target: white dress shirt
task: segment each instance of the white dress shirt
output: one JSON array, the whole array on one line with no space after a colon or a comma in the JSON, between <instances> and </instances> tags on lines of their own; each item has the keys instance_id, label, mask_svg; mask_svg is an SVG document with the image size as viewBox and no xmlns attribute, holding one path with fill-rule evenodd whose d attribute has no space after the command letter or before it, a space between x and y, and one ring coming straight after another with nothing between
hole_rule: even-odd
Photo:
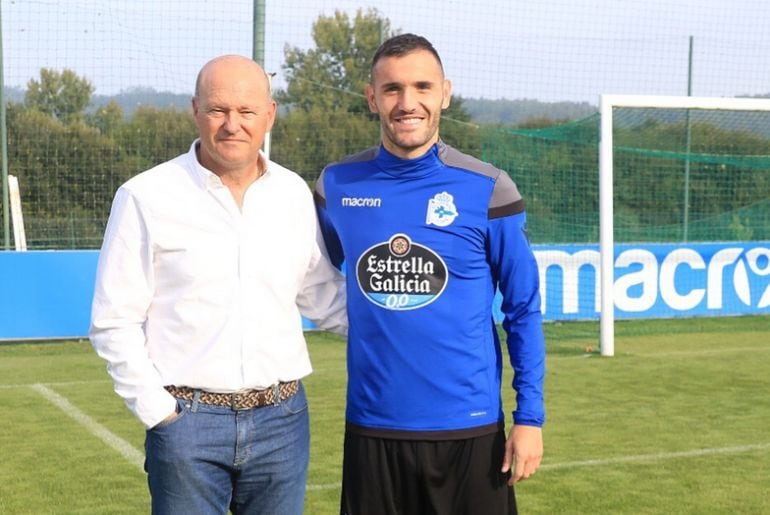
<instances>
[{"instance_id":1,"label":"white dress shirt","mask_svg":"<svg viewBox=\"0 0 770 515\"><path fill-rule=\"evenodd\" d=\"M323 328L344 334L347 329L343 276L328 261L321 240L310 189L300 176L268 160L266 172L246 190L241 211L220 178L200 165L196 157L196 139L189 152L140 174L121 185L114 199L97 268L90 337L96 352L107 361L116 391L145 426L151 428L175 410L175 401L163 385L187 386L221 393L268 387L280 381L300 379L312 371L302 327L301 313Z\"/></svg>"}]
</instances>

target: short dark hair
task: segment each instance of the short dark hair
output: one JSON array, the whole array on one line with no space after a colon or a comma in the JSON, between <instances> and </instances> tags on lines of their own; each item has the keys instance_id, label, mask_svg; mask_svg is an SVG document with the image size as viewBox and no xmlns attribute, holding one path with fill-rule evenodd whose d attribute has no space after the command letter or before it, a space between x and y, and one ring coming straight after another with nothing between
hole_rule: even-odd
<instances>
[{"instance_id":1,"label":"short dark hair","mask_svg":"<svg viewBox=\"0 0 770 515\"><path fill-rule=\"evenodd\" d=\"M371 64L371 71L373 72L374 68L380 59L387 57L401 57L418 50L425 50L430 52L435 57L443 72L443 64L437 51L431 43L426 38L410 33L393 36L381 44L373 56Z\"/></svg>"}]
</instances>

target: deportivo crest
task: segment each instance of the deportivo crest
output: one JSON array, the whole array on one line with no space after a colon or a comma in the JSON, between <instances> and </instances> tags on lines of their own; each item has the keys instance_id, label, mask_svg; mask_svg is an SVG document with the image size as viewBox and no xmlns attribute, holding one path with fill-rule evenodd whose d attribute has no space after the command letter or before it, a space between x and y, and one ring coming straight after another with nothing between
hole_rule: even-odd
<instances>
[{"instance_id":1,"label":"deportivo crest","mask_svg":"<svg viewBox=\"0 0 770 515\"><path fill-rule=\"evenodd\" d=\"M448 275L446 265L440 256L428 247L415 243L405 234L396 234L387 241L376 244L365 251L359 258L356 265L356 276L359 287L365 296L372 302L384 308L392 310L406 310L419 308L431 303L439 297L446 287Z\"/></svg>"},{"instance_id":2,"label":"deportivo crest","mask_svg":"<svg viewBox=\"0 0 770 515\"><path fill-rule=\"evenodd\" d=\"M428 201L426 220L427 225L434 225L444 227L450 225L459 214L453 202L453 196L446 192L441 192Z\"/></svg>"}]
</instances>

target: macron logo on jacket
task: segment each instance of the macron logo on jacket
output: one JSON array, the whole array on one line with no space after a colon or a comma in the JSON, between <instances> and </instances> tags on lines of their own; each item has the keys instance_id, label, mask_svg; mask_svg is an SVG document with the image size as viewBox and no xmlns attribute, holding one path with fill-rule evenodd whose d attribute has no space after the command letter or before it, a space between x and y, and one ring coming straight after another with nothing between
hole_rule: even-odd
<instances>
[{"instance_id":1,"label":"macron logo on jacket","mask_svg":"<svg viewBox=\"0 0 770 515\"><path fill-rule=\"evenodd\" d=\"M365 197L342 197L341 202L343 207L381 207L382 202L381 198Z\"/></svg>"}]
</instances>

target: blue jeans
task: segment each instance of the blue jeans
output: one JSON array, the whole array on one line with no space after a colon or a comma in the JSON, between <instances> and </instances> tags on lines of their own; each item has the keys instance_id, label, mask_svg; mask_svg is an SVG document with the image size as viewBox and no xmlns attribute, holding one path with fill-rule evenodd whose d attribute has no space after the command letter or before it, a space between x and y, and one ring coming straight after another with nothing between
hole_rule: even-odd
<instances>
[{"instance_id":1,"label":"blue jeans","mask_svg":"<svg viewBox=\"0 0 770 515\"><path fill-rule=\"evenodd\" d=\"M240 411L178 399L181 412L174 420L147 430L145 444L146 459L145 464L152 501L152 514L164 515L225 514L230 510L235 514L302 515L309 456L309 421L305 389L301 385L297 394L275 405Z\"/></svg>"}]
</instances>

